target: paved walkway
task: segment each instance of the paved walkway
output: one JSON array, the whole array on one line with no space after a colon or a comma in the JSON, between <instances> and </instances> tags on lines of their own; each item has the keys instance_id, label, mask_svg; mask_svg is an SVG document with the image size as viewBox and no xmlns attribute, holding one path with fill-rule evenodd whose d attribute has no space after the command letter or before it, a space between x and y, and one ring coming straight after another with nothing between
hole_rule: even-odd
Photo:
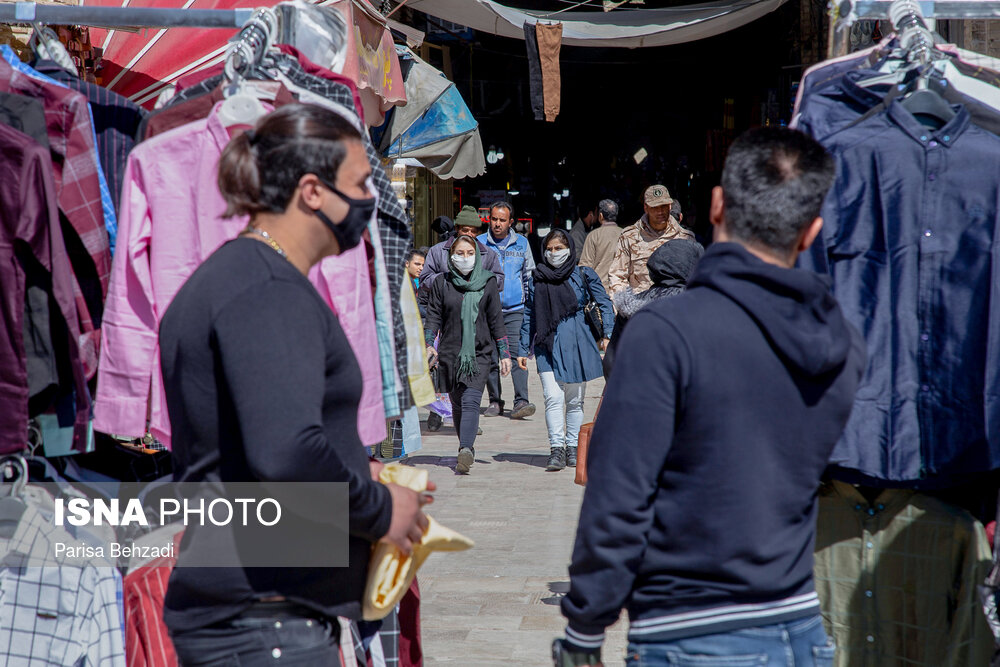
<instances>
[{"instance_id":1,"label":"paved walkway","mask_svg":"<svg viewBox=\"0 0 1000 667\"><path fill-rule=\"evenodd\" d=\"M565 624L558 607L560 598L568 588L568 569L583 489L573 483L573 469L551 473L544 470L549 451L540 384L532 361L530 365L529 396L538 409L533 418L514 422L507 417L481 418L482 435L477 438L475 462L468 476L454 474L457 439L453 428L447 427L430 434L423 423L423 449L409 459L409 463L428 469L438 488L434 504L427 509L439 522L472 538L477 545L468 552L432 555L418 575L422 598L421 615L425 666L458 665L465 667L551 667L550 647L553 637L562 635ZM626 626L621 621L611 629L603 653L606 665L623 665ZM598 380L587 384L586 421L591 421L605 382ZM502 384L509 409L513 389L508 378Z\"/></svg>"}]
</instances>

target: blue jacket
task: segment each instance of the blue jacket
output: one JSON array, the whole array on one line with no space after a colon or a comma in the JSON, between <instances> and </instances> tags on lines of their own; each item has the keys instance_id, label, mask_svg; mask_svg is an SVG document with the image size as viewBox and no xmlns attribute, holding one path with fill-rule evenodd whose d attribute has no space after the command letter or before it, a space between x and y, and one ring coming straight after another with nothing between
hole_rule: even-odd
<instances>
[{"instance_id":1,"label":"blue jacket","mask_svg":"<svg viewBox=\"0 0 1000 667\"><path fill-rule=\"evenodd\" d=\"M560 605L569 621L567 640L585 649L600 646L605 628L617 621L622 606L629 608L631 642L658 642L789 621L820 613L813 581L813 550L816 532L817 492L824 471L849 414L864 367L864 340L848 323L823 279L811 271L780 268L761 261L736 243L715 243L705 252L683 294L652 302L629 319L590 442L587 463L588 477L570 569L571 589Z\"/></svg>"},{"instance_id":2,"label":"blue jacket","mask_svg":"<svg viewBox=\"0 0 1000 667\"><path fill-rule=\"evenodd\" d=\"M499 256L505 279L502 285L501 301L504 312L520 311L524 308L531 273L535 267L535 262L526 237L517 234L511 229L508 235L503 241L497 242L489 231L479 236L478 240L493 251Z\"/></svg>"},{"instance_id":3,"label":"blue jacket","mask_svg":"<svg viewBox=\"0 0 1000 667\"><path fill-rule=\"evenodd\" d=\"M611 338L615 319L613 307L596 272L588 267L578 267L569 279L577 296L579 307L575 314L559 322L553 341L552 351L540 348L534 349L538 372L553 372L557 381L567 383L578 383L593 380L603 375L602 361L599 350L585 318L584 307L592 297L597 303L601 311L605 338ZM533 316L533 303L534 287L533 282L529 287L528 298L522 323L520 339L520 353L516 356L530 356L535 332L535 324Z\"/></svg>"}]
</instances>

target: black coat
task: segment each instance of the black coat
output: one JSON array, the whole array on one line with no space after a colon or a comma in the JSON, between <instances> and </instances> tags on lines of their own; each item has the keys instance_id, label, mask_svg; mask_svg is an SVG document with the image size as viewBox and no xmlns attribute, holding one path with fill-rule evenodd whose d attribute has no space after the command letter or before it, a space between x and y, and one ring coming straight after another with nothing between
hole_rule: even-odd
<instances>
[{"instance_id":1,"label":"black coat","mask_svg":"<svg viewBox=\"0 0 1000 667\"><path fill-rule=\"evenodd\" d=\"M440 331L441 337L438 348L439 362L439 391L451 392L459 382L456 376L462 341L461 310L464 294L456 289L446 275L431 284L426 309L426 332L433 333ZM496 347L496 341L507 336L497 282L494 276L486 283L480 303L476 327L476 355L479 371L475 377L462 379L462 384L474 388L484 388L489 371L491 354Z\"/></svg>"}]
</instances>

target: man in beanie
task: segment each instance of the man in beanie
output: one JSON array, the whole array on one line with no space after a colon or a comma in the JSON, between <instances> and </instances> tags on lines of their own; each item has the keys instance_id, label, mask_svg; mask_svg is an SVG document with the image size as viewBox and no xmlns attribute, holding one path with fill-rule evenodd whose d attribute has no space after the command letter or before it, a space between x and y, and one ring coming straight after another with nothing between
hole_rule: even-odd
<instances>
[{"instance_id":1,"label":"man in beanie","mask_svg":"<svg viewBox=\"0 0 1000 667\"><path fill-rule=\"evenodd\" d=\"M504 272L498 255L476 239L477 235L484 231L486 225L472 206L464 206L454 220L455 236L470 236L476 243L483 262L483 267L496 275L499 289L502 293L504 286ZM431 247L428 253L419 278L418 304L425 309L431 286L436 279L449 271L449 251L455 238L450 238Z\"/></svg>"},{"instance_id":2,"label":"man in beanie","mask_svg":"<svg viewBox=\"0 0 1000 667\"><path fill-rule=\"evenodd\" d=\"M653 252L669 240L680 238L694 240L693 234L683 228L671 214L671 208L674 201L666 187L662 185L653 185L646 189L644 196L644 215L634 224L624 229L619 239L617 249L611 263L608 280L611 297L630 286L636 293L649 289L652 285L646 263Z\"/></svg>"}]
</instances>

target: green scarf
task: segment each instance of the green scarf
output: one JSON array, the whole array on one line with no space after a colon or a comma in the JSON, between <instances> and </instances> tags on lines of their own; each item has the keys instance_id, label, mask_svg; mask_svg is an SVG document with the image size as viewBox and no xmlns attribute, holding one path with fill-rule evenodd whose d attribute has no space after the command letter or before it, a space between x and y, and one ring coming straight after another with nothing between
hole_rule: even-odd
<instances>
[{"instance_id":1,"label":"green scarf","mask_svg":"<svg viewBox=\"0 0 1000 667\"><path fill-rule=\"evenodd\" d=\"M458 272L452 263L450 252L448 261L449 269L448 278L457 290L463 294L463 299L461 311L462 335L462 341L457 372L457 378L472 378L478 373L478 365L476 361L476 323L479 312L479 305L483 295L485 286L490 278L494 277L492 272L483 268L481 255L477 247L475 266L467 277Z\"/></svg>"}]
</instances>

